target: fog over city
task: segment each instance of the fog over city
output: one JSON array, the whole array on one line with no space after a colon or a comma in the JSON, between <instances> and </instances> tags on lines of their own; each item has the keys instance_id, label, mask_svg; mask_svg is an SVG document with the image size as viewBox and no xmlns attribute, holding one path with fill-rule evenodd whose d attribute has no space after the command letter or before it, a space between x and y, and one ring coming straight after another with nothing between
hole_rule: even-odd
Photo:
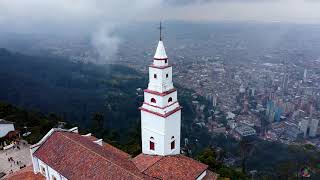
<instances>
[{"instance_id":1,"label":"fog over city","mask_svg":"<svg viewBox=\"0 0 320 180\"><path fill-rule=\"evenodd\" d=\"M41 179L200 179L207 180L230 179L234 180L299 179L320 180L320 0L0 0L0 179Z\"/></svg>"},{"instance_id":2,"label":"fog over city","mask_svg":"<svg viewBox=\"0 0 320 180\"><path fill-rule=\"evenodd\" d=\"M158 22L159 20L170 21L174 20L200 22L206 21L211 21L278 22L303 23L315 23L320 22L320 15L318 11L320 8L320 3L312 0L176 0L172 1L166 0L110 0L106 1L92 0L93 1L81 0L76 1L68 0L31 0L27 1L13 0L2 0L0 3L0 21L1 31L28 34L54 34L72 36L83 35L85 34L90 36L92 45L103 59L110 59L118 49L118 46L122 38L114 34L117 28L122 29L128 24L137 22L154 21Z\"/></svg>"},{"instance_id":3,"label":"fog over city","mask_svg":"<svg viewBox=\"0 0 320 180\"><path fill-rule=\"evenodd\" d=\"M88 24L92 25L103 22L114 23L124 23L130 21L161 20L210 21L221 21L225 20L240 21L279 21L299 23L314 23L320 21L320 15L318 11L320 7L320 2L313 0L175 0L171 1L167 0L123 0L119 1L115 0L102 1L96 0L88 1L84 0L80 0L76 2L69 0L48 0L44 1L36 0L23 1L15 0L2 0L0 3L0 22L2 26L8 26L19 28L27 28L45 30L44 26L48 26L57 25L61 29L66 28L82 26L88 27Z\"/></svg>"}]
</instances>

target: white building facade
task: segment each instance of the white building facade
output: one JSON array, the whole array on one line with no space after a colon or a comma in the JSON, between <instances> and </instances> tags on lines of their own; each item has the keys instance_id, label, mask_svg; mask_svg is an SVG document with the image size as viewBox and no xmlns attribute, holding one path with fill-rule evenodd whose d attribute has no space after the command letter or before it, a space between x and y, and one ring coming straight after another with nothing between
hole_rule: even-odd
<instances>
[{"instance_id":1,"label":"white building facade","mask_svg":"<svg viewBox=\"0 0 320 180\"><path fill-rule=\"evenodd\" d=\"M30 147L31 159L32 157L33 172L36 174L40 173L41 174L45 177L46 180L67 180L67 178L66 178L47 164L34 155L34 154L41 145L56 131L65 131L69 132L78 133L78 128L76 127L68 130L56 129L54 128L49 131L39 142L31 146Z\"/></svg>"},{"instance_id":2,"label":"white building facade","mask_svg":"<svg viewBox=\"0 0 320 180\"><path fill-rule=\"evenodd\" d=\"M177 90L174 88L172 80L172 66L168 64L168 60L162 39L160 38L156 51L152 65L149 68L149 81L148 88L144 90L144 104L140 107L141 113L141 122L142 144L142 152L145 154L158 155L162 156L180 154L181 108L178 102L177 95Z\"/></svg>"},{"instance_id":3,"label":"white building facade","mask_svg":"<svg viewBox=\"0 0 320 180\"><path fill-rule=\"evenodd\" d=\"M13 122L5 121L7 120L0 119L0 138L4 137L5 136L11 131L15 131L14 124Z\"/></svg>"}]
</instances>

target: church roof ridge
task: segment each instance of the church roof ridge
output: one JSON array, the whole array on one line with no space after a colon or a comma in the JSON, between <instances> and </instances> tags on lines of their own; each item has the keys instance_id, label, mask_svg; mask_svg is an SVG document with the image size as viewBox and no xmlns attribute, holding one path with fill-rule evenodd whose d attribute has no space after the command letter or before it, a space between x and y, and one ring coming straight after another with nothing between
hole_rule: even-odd
<instances>
[{"instance_id":1,"label":"church roof ridge","mask_svg":"<svg viewBox=\"0 0 320 180\"><path fill-rule=\"evenodd\" d=\"M114 166L116 172L120 173L121 172L136 178L139 179L145 179L144 175L140 173L139 169L130 161L129 156L124 156L124 153L120 153L112 149L108 146L101 146L93 142L88 138L79 134L71 132L65 131L54 131L46 140L33 154L42 161L61 173L61 174L67 178L69 173L74 171L72 166L62 167L60 163L55 160L55 158L51 158L50 154L54 154L53 149L53 142L59 143L60 148L65 148L63 153L70 153L70 148L81 150L82 148L81 154L85 156L84 153L87 153L87 157L91 155L93 159L88 159L88 161L93 161L103 163L104 160L106 162L105 166ZM58 141L59 139L65 142ZM73 159L76 161L79 159ZM73 164L78 164L77 162ZM61 155L65 157L67 156Z\"/></svg>"}]
</instances>

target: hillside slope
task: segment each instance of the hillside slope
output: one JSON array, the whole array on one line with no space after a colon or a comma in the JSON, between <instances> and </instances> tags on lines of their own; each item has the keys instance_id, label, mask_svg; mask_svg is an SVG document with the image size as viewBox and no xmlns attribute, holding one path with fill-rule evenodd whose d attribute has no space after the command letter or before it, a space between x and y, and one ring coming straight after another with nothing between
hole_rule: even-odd
<instances>
[{"instance_id":1,"label":"hillside slope","mask_svg":"<svg viewBox=\"0 0 320 180\"><path fill-rule=\"evenodd\" d=\"M146 86L146 81L141 74L127 67L115 65L105 66L98 66L91 64L74 63L61 59L41 57L33 57L15 53L11 53L2 48L0 51L0 82L2 82L0 90L0 100L8 102L29 109L38 110L46 113L51 111L63 116L64 118L75 122L79 122L84 125L88 125L88 120L94 112L108 113L109 125L117 126L120 121L130 121L131 117L138 117L138 102L136 92L136 88ZM121 127L131 122L121 123ZM119 113L122 110L127 113Z\"/></svg>"}]
</instances>

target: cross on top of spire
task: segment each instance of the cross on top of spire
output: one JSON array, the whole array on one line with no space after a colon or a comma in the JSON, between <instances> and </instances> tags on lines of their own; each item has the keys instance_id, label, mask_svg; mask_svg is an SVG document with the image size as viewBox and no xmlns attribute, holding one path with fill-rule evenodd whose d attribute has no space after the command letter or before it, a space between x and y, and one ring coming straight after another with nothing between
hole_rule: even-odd
<instances>
[{"instance_id":1,"label":"cross on top of spire","mask_svg":"<svg viewBox=\"0 0 320 180\"><path fill-rule=\"evenodd\" d=\"M159 25L160 35L160 41L162 41L162 31L163 27L162 26L162 22L160 20L160 27Z\"/></svg>"},{"instance_id":2,"label":"cross on top of spire","mask_svg":"<svg viewBox=\"0 0 320 180\"><path fill-rule=\"evenodd\" d=\"M156 59L160 59L162 60L167 59L166 51L165 50L162 39L163 38L162 35L163 26L162 28L162 23L160 20L160 27L159 25L160 34L160 38L156 51L154 58Z\"/></svg>"}]
</instances>

